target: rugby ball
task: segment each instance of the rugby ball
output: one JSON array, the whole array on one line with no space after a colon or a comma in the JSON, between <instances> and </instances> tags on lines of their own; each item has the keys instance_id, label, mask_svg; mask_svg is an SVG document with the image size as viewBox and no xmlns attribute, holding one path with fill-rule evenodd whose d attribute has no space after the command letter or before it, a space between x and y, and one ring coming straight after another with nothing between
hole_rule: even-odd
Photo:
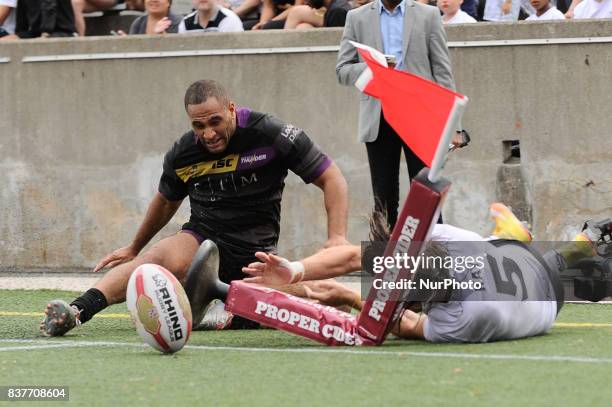
<instances>
[{"instance_id":1,"label":"rugby ball","mask_svg":"<svg viewBox=\"0 0 612 407\"><path fill-rule=\"evenodd\" d=\"M153 264L143 264L136 269L129 279L126 296L127 306L137 331L147 344L164 353L175 353L184 347L190 335L192 327L192 319L191 308L186 294L182 286L175 276L163 267Z\"/></svg>"}]
</instances>

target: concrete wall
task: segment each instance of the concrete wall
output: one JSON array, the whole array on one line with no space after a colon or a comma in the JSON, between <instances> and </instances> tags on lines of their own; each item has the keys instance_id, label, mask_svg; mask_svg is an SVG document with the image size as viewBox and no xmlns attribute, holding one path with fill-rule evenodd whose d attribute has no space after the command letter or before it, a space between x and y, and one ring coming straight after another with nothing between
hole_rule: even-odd
<instances>
[{"instance_id":1,"label":"concrete wall","mask_svg":"<svg viewBox=\"0 0 612 407\"><path fill-rule=\"evenodd\" d=\"M106 252L129 243L156 188L164 152L190 126L181 104L184 91L193 80L212 77L226 84L238 104L273 113L301 127L337 161L349 183L351 199L349 237L354 243L365 237L371 201L369 173L363 146L356 142L357 90L337 85L334 68L336 53L331 51L161 58L135 58L134 52L144 52L337 46L342 31L322 29L311 32L260 32L235 35L213 34L180 36L41 40L2 44L0 58L11 58L9 63L0 63L0 175L0 268L23 267L90 267ZM551 239L569 231L565 225L575 225L590 217L612 216L611 89L612 42L595 43L488 46L463 46L465 41L601 37L612 31L612 21L500 25L483 24L448 28L457 87L471 98L464 124L472 133L473 145L453 155L445 173L454 183L445 210L446 221L485 233L491 230L486 211L490 202L500 198L509 199L531 219L537 237ZM317 188L304 186L296 176L289 176L283 204L281 252L295 257L310 253L325 241L325 219L321 195ZM23 62L30 56L110 54L106 60L69 60L50 62ZM521 163L503 164L502 140L520 139ZM162 235L174 232L189 217L188 204L184 204L180 213Z\"/></svg>"}]
</instances>

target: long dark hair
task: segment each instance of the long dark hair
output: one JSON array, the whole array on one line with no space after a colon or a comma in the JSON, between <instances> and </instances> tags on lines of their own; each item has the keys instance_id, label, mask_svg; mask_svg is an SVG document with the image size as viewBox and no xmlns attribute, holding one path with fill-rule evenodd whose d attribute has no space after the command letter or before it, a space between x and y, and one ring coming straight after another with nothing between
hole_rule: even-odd
<instances>
[{"instance_id":1,"label":"long dark hair","mask_svg":"<svg viewBox=\"0 0 612 407\"><path fill-rule=\"evenodd\" d=\"M369 238L369 242L365 244L362 253L362 270L367 272L373 275L372 266L374 263L374 257L383 256L388 242L389 242L391 233L384 210L377 209L372 212L369 222L370 226ZM451 290L441 290L411 290L407 305L411 310L419 310L421 303L429 303L433 301L447 301L451 293ZM441 264L444 262L427 262L427 266L419 268L412 279L417 281L421 279L426 279L436 281L440 281L450 277L450 271ZM446 245L442 242L438 242L430 241L425 243L423 254L425 258L438 258L445 259L449 254Z\"/></svg>"}]
</instances>

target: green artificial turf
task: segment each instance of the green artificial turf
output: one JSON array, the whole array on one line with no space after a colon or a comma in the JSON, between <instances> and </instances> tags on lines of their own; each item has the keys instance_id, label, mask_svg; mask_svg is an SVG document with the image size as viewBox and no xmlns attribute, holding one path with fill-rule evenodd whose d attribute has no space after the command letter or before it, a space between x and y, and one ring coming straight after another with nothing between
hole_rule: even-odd
<instances>
[{"instance_id":1,"label":"green artificial turf","mask_svg":"<svg viewBox=\"0 0 612 407\"><path fill-rule=\"evenodd\" d=\"M11 312L42 312L47 301L56 298L71 300L76 293L43 290L39 291L0 291L0 385L45 385L70 386L70 404L100 406L146 405L257 406L370 406L374 405L455 406L609 406L612 395L612 305L565 305L557 322L598 323L606 326L576 327L556 326L547 336L487 344L440 344L390 339L382 347L354 348L328 348L302 338L271 330L207 332L193 332L188 347L173 355L163 355L142 343L128 317L96 318L62 338L44 339L38 336L37 327L40 316L1 316ZM79 342L79 347L36 349L18 349L24 346L40 346ZM102 314L127 314L124 304L107 308ZM488 359L480 355L496 355L509 359ZM104 346L84 342L107 342ZM515 359L525 355L534 359ZM30 403L39 406L49 402Z\"/></svg>"}]
</instances>

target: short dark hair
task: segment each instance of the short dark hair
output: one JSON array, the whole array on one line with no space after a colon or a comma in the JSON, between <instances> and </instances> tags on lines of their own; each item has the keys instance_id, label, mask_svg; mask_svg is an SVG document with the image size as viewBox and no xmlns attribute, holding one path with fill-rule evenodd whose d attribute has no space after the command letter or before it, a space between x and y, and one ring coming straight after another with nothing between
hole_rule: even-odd
<instances>
[{"instance_id":1,"label":"short dark hair","mask_svg":"<svg viewBox=\"0 0 612 407\"><path fill-rule=\"evenodd\" d=\"M229 96L226 90L219 82L212 80L200 80L193 83L187 88L184 99L184 105L186 110L188 105L194 105L203 103L211 97L215 97L220 102L225 104L225 103L229 102Z\"/></svg>"}]
</instances>

